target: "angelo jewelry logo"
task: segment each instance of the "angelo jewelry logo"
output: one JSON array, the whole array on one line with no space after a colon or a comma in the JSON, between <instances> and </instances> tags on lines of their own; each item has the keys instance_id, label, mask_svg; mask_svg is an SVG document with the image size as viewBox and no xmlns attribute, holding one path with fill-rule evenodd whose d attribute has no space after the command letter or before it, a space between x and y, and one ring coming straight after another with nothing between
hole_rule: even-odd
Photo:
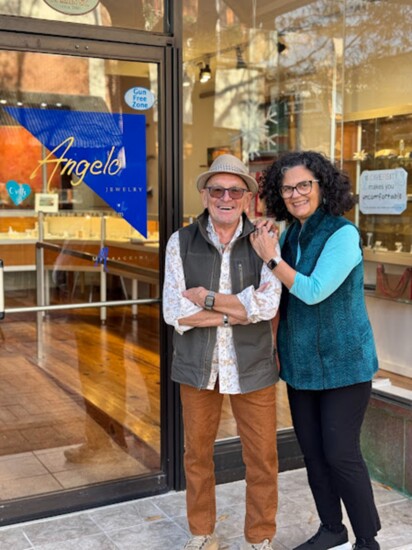
<instances>
[{"instance_id":1,"label":"angelo jewelry logo","mask_svg":"<svg viewBox=\"0 0 412 550\"><path fill-rule=\"evenodd\" d=\"M35 163L31 168L30 182L34 182L37 187L41 181L42 188L49 193L57 186L62 175L67 177L74 188L78 189L78 194L82 195L82 184L88 187L117 212L121 213L126 221L146 238L147 234L147 217L148 203L147 192L146 115L135 113L131 114L104 112L77 111L55 108L44 103L44 107L38 108L11 105L4 107L5 111L38 140L44 147L44 157L36 159Z\"/></svg>"},{"instance_id":2,"label":"angelo jewelry logo","mask_svg":"<svg viewBox=\"0 0 412 550\"><path fill-rule=\"evenodd\" d=\"M79 186L84 180L88 173L95 175L105 175L114 176L118 174L122 168L120 160L116 158L112 159L115 149L114 145L110 150L105 163L99 160L90 162L85 159L78 161L65 157L75 141L75 137L70 136L58 145L43 159L38 161L38 165L30 176L30 180L34 178L38 170L44 165L55 165L47 183L47 192L51 192L51 185L53 177L58 169L62 175L67 174L71 176L74 174L78 179L74 182L71 178L71 186ZM67 144L67 146L59 158L56 153Z\"/></svg>"}]
</instances>

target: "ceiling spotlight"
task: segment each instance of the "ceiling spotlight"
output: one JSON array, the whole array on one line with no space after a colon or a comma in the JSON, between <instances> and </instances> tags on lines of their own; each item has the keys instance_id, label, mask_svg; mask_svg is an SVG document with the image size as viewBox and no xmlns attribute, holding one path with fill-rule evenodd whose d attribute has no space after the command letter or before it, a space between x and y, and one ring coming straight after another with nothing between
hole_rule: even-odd
<instances>
[{"instance_id":1,"label":"ceiling spotlight","mask_svg":"<svg viewBox=\"0 0 412 550\"><path fill-rule=\"evenodd\" d=\"M236 69L243 69L247 68L247 65L243 58L241 46L236 46L236 58L237 60Z\"/></svg>"},{"instance_id":2,"label":"ceiling spotlight","mask_svg":"<svg viewBox=\"0 0 412 550\"><path fill-rule=\"evenodd\" d=\"M278 54L282 54L287 48L287 46L282 42L278 41L277 44L277 48Z\"/></svg>"},{"instance_id":3,"label":"ceiling spotlight","mask_svg":"<svg viewBox=\"0 0 412 550\"><path fill-rule=\"evenodd\" d=\"M191 84L191 80L186 71L185 69L183 76L183 78L182 83L183 87L189 87Z\"/></svg>"},{"instance_id":4,"label":"ceiling spotlight","mask_svg":"<svg viewBox=\"0 0 412 550\"><path fill-rule=\"evenodd\" d=\"M209 81L210 80L212 75L209 63L205 63L205 66L200 68L199 79L199 80L201 83L205 83Z\"/></svg>"}]
</instances>

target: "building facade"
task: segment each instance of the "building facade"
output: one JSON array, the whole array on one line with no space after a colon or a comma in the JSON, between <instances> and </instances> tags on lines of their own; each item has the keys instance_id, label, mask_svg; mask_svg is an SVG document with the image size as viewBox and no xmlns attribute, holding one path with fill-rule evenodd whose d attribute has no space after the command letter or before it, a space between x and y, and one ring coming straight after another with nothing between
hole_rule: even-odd
<instances>
[{"instance_id":1,"label":"building facade","mask_svg":"<svg viewBox=\"0 0 412 550\"><path fill-rule=\"evenodd\" d=\"M310 149L323 152L349 172L359 202L350 217L360 228L364 245L366 301L376 337L381 370L374 398L399 401L409 408L412 371L409 337L412 331L412 78L412 2L405 0L270 0L34 0L30 2L0 0L0 260L1 360L0 415L0 475L3 524L184 488L182 466L183 444L178 393L168 376L171 358L171 332L161 320L161 292L165 244L170 234L202 211L194 179L223 151L240 157L257 177L283 150ZM236 479L244 473L236 429L229 407L224 408L215 455L218 482ZM278 414L280 465L285 470L301 463L293 432L283 383L279 384ZM253 219L265 214L264 206L257 197L250 214Z\"/></svg>"}]
</instances>

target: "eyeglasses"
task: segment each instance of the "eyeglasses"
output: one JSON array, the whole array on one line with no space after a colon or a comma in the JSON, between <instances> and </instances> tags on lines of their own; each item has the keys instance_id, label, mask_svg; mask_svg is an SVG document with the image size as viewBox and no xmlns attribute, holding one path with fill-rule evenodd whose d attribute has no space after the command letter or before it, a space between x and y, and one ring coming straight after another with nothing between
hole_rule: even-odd
<instances>
[{"instance_id":1,"label":"eyeglasses","mask_svg":"<svg viewBox=\"0 0 412 550\"><path fill-rule=\"evenodd\" d=\"M241 188L235 187L225 188L218 186L212 186L204 188L207 189L211 197L218 199L223 198L226 192L228 193L230 198L234 200L238 200L243 197L244 193L248 192L248 189Z\"/></svg>"},{"instance_id":2,"label":"eyeglasses","mask_svg":"<svg viewBox=\"0 0 412 550\"><path fill-rule=\"evenodd\" d=\"M312 189L312 185L314 182L318 182L318 180L308 180L299 182L295 186L291 186L285 185L280 187L279 192L282 198L287 199L292 197L295 189L301 195L306 195L310 193Z\"/></svg>"}]
</instances>

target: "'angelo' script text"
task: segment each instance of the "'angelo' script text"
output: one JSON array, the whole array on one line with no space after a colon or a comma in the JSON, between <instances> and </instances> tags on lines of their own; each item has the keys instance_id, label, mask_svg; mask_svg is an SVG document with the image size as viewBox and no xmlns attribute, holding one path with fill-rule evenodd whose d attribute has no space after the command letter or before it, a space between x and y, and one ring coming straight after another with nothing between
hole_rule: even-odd
<instances>
[{"instance_id":1,"label":"'angelo' script text","mask_svg":"<svg viewBox=\"0 0 412 550\"><path fill-rule=\"evenodd\" d=\"M54 165L54 168L47 182L47 192L51 192L51 183L55 173L59 170L61 174L75 175L77 179L74 182L71 177L71 186L79 186L84 180L88 173L95 175L107 174L111 176L118 174L122 167L120 160L113 158L115 148L114 146L110 149L105 162L98 160L91 162L85 159L77 161L66 157L67 153L74 144L75 138L72 136L58 144L44 159L38 161L38 166L35 168L29 178L33 179L40 168L44 165Z\"/></svg>"}]
</instances>

